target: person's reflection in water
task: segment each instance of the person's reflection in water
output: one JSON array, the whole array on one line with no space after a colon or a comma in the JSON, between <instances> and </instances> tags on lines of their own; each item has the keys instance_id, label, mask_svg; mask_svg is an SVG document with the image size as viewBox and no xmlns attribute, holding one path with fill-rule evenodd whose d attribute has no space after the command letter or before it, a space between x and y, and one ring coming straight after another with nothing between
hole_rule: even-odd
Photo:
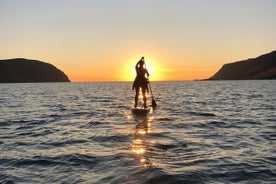
<instances>
[{"instance_id":1,"label":"person's reflection in water","mask_svg":"<svg viewBox=\"0 0 276 184\"><path fill-rule=\"evenodd\" d=\"M147 134L149 134L151 130L149 119L146 118L142 120L136 119L137 122L135 130L135 134L132 147L132 151L137 155L141 164L145 167L152 167L153 165L153 164L148 157L146 151L147 153L147 147L150 145L148 144L145 138Z\"/></svg>"}]
</instances>

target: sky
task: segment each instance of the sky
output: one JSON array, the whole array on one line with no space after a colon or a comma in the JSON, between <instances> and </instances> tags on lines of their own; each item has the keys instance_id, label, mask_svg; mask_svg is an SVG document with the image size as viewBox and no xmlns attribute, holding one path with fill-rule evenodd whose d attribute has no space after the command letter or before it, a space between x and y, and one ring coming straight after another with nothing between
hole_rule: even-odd
<instances>
[{"instance_id":1,"label":"sky","mask_svg":"<svg viewBox=\"0 0 276 184\"><path fill-rule=\"evenodd\" d=\"M134 68L137 61L143 56L145 57L146 65L150 73L150 80L186 80L205 79L210 77L221 68L223 64L255 57L276 50L276 0L141 0L137 1L131 0L0 0L0 59L21 58L35 59L52 64L66 73L71 81L76 82L103 81L131 81L136 77Z\"/></svg>"}]
</instances>

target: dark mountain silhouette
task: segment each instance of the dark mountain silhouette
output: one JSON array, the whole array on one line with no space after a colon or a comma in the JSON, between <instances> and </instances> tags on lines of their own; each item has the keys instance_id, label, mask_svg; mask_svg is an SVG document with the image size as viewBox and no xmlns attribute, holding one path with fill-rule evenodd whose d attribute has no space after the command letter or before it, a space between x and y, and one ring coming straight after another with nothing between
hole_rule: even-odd
<instances>
[{"instance_id":1,"label":"dark mountain silhouette","mask_svg":"<svg viewBox=\"0 0 276 184\"><path fill-rule=\"evenodd\" d=\"M26 82L70 82L70 81L66 75L62 71L58 69L54 66L48 63L43 62L35 60L30 60L21 58L18 58L14 59L0 60L0 83L5 83Z\"/></svg>"},{"instance_id":2,"label":"dark mountain silhouette","mask_svg":"<svg viewBox=\"0 0 276 184\"><path fill-rule=\"evenodd\" d=\"M223 65L223 66L215 75L208 79L211 80L234 80L255 79L276 79L276 51L273 51L273 52L259 56L260 57L245 60L227 64Z\"/></svg>"}]
</instances>

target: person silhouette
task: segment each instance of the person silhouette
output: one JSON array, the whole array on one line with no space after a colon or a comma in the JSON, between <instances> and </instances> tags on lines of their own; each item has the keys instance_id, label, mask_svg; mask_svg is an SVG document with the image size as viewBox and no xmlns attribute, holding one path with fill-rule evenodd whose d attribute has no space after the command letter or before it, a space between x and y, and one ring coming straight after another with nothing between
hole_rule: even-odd
<instances>
[{"instance_id":1,"label":"person silhouette","mask_svg":"<svg viewBox=\"0 0 276 184\"><path fill-rule=\"evenodd\" d=\"M148 81L149 73L146 68L145 65L144 57L142 57L137 63L135 67L136 71L136 77L133 83L133 85L132 89L136 91L135 98L135 103L134 107L136 108L137 106L140 89L142 90L143 100L144 103L143 104L144 108L147 108L147 101L146 92L148 92Z\"/></svg>"}]
</instances>

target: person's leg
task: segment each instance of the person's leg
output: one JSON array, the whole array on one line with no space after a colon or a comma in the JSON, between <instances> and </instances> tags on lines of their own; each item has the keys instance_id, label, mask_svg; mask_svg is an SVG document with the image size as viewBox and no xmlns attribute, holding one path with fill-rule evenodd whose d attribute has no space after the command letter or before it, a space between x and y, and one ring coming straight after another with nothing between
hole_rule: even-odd
<instances>
[{"instance_id":1,"label":"person's leg","mask_svg":"<svg viewBox=\"0 0 276 184\"><path fill-rule=\"evenodd\" d=\"M142 91L144 104L143 105L146 109L147 106L147 102L146 93L146 89L144 88L143 87Z\"/></svg>"},{"instance_id":2,"label":"person's leg","mask_svg":"<svg viewBox=\"0 0 276 184\"><path fill-rule=\"evenodd\" d=\"M135 104L134 106L136 109L138 100L139 94L139 87L135 87L136 94L135 95Z\"/></svg>"}]
</instances>

